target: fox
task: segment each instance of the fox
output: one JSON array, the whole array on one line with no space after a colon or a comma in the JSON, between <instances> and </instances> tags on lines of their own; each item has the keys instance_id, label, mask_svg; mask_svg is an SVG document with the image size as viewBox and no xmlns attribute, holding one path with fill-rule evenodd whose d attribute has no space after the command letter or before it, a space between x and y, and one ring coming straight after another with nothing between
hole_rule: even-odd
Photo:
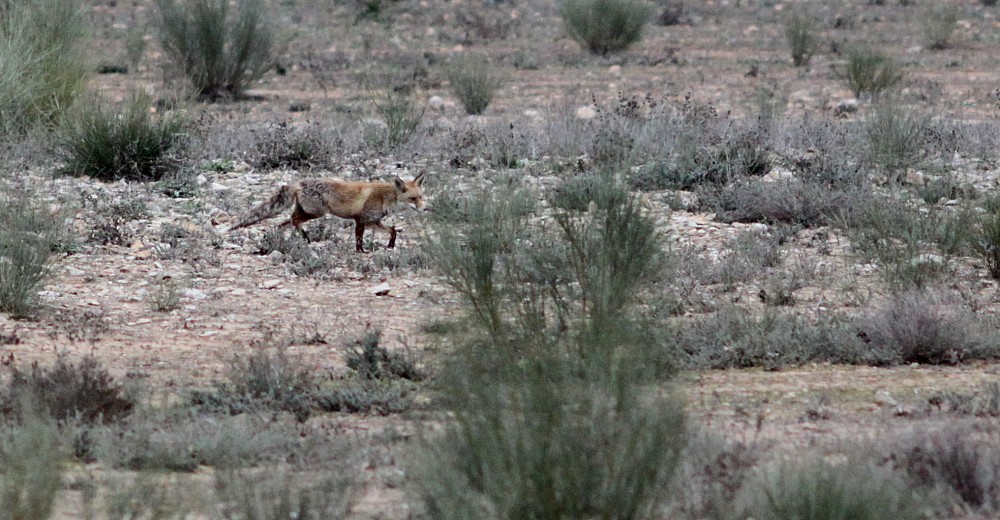
<instances>
[{"instance_id":1,"label":"fox","mask_svg":"<svg viewBox=\"0 0 1000 520\"><path fill-rule=\"evenodd\" d=\"M366 253L363 247L363 237L365 229L370 228L390 233L387 248L394 248L399 230L394 226L385 226L381 220L399 206L406 205L419 212L427 211L422 188L426 172L422 172L410 181L404 181L397 176L390 182L353 182L330 178L305 179L282 186L268 199L245 213L229 231L250 226L275 216L293 206L290 218L277 227L282 228L292 226L309 242L309 238L302 227L305 222L331 214L341 218L354 220L357 253Z\"/></svg>"}]
</instances>

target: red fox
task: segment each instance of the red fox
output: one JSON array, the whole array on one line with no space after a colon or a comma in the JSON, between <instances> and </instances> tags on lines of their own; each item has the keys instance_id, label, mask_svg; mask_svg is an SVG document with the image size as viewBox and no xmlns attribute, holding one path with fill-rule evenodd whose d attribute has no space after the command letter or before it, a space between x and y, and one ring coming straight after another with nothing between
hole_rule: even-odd
<instances>
[{"instance_id":1,"label":"red fox","mask_svg":"<svg viewBox=\"0 0 1000 520\"><path fill-rule=\"evenodd\" d=\"M308 242L308 237L301 226L305 222L330 214L355 221L356 252L364 253L363 236L366 227L389 232L388 248L394 248L398 229L386 226L380 221L399 204L406 204L421 213L426 208L421 188L426 174L422 172L411 181L404 181L397 177L391 182L351 182L334 179L307 179L283 186L266 201L246 213L230 230L246 227L275 216L281 211L295 205L290 218L278 227L294 226Z\"/></svg>"}]
</instances>

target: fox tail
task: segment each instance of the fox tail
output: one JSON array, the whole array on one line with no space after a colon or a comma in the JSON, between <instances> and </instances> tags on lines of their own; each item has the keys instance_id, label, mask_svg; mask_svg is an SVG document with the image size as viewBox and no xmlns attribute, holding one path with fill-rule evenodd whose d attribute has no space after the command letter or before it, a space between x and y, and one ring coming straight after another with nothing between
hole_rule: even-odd
<instances>
[{"instance_id":1,"label":"fox tail","mask_svg":"<svg viewBox=\"0 0 1000 520\"><path fill-rule=\"evenodd\" d=\"M256 224L264 220L275 216L280 212L290 207L295 201L298 190L296 186L284 185L266 201L256 206L242 215L240 219L234 226L230 228L230 231Z\"/></svg>"}]
</instances>

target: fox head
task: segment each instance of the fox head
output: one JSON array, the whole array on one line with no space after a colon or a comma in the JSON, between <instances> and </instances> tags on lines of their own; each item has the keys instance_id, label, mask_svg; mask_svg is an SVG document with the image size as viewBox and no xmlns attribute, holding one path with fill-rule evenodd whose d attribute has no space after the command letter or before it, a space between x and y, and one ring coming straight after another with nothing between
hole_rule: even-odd
<instances>
[{"instance_id":1,"label":"fox head","mask_svg":"<svg viewBox=\"0 0 1000 520\"><path fill-rule=\"evenodd\" d=\"M425 172L422 172L411 181L404 181L398 177L395 177L394 184L397 196L397 200L399 204L405 204L416 210L421 212L425 211L426 207L421 187L425 177Z\"/></svg>"}]
</instances>

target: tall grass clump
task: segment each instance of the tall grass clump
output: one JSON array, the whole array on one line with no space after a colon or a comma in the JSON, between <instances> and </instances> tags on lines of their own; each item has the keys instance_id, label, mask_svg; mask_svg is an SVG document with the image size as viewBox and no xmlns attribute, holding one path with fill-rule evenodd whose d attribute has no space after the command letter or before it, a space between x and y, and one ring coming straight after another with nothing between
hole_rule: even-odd
<instances>
[{"instance_id":1,"label":"tall grass clump","mask_svg":"<svg viewBox=\"0 0 1000 520\"><path fill-rule=\"evenodd\" d=\"M199 98L212 101L223 99L239 98L251 82L260 78L274 63L276 55L274 30L270 27L265 1L261 0L245 0L235 3L225 0L156 0L161 19L161 42L166 55L190 82Z\"/></svg>"},{"instance_id":2,"label":"tall grass clump","mask_svg":"<svg viewBox=\"0 0 1000 520\"><path fill-rule=\"evenodd\" d=\"M846 69L844 75L845 80L857 98L867 94L874 98L900 84L905 77L905 73L899 63L891 57L868 48L859 47L848 50Z\"/></svg>"},{"instance_id":3,"label":"tall grass clump","mask_svg":"<svg viewBox=\"0 0 1000 520\"><path fill-rule=\"evenodd\" d=\"M430 246L446 281L464 297L469 310L468 325L455 339L456 349L439 376L445 404L453 414L444 434L429 443L423 468L418 485L429 514L435 518L557 519L568 518L648 519L660 502L686 440L683 404L669 390L655 387L671 370L653 355L658 349L639 316L637 303L661 255L653 225L625 190L606 178L585 209L555 210L552 229L536 225L532 195L505 178L506 185L465 198L441 201L440 225Z\"/></svg>"},{"instance_id":4,"label":"tall grass clump","mask_svg":"<svg viewBox=\"0 0 1000 520\"><path fill-rule=\"evenodd\" d=\"M446 70L446 75L451 91L458 99L466 113L472 115L479 115L487 108L501 84L501 81L491 65L483 59L466 58L456 59Z\"/></svg>"},{"instance_id":5,"label":"tall grass clump","mask_svg":"<svg viewBox=\"0 0 1000 520\"><path fill-rule=\"evenodd\" d=\"M7 3L0 17L0 134L23 132L37 123L51 123L57 120L63 111L72 105L85 86L89 68L84 57L84 38L86 34L85 12L82 5L74 1L54 0L14 0Z\"/></svg>"},{"instance_id":6,"label":"tall grass clump","mask_svg":"<svg viewBox=\"0 0 1000 520\"><path fill-rule=\"evenodd\" d=\"M838 520L842 519L861 520L876 520L890 518L901 520L926 518L921 508L922 498L899 476L888 470L879 468L860 460L848 460L838 463L825 460L813 460L804 462L782 464L768 472L760 490L756 491L753 517L762 520Z\"/></svg>"},{"instance_id":7,"label":"tall grass clump","mask_svg":"<svg viewBox=\"0 0 1000 520\"><path fill-rule=\"evenodd\" d=\"M64 164L60 172L67 175L87 175L103 181L114 181L122 179L133 181L156 181L173 168L175 163L173 154L181 145L187 125L186 120L172 112L162 115L155 115L150 112L152 101L147 94L132 94L117 107L102 100L80 107L67 117L60 130L58 153Z\"/></svg>"},{"instance_id":8,"label":"tall grass clump","mask_svg":"<svg viewBox=\"0 0 1000 520\"><path fill-rule=\"evenodd\" d=\"M625 50L641 39L643 30L651 17L652 11L651 7L641 0L561 0L560 11L567 33L592 54L603 56Z\"/></svg>"},{"instance_id":9,"label":"tall grass clump","mask_svg":"<svg viewBox=\"0 0 1000 520\"><path fill-rule=\"evenodd\" d=\"M0 199L0 222L4 222L0 230L0 311L19 317L28 316L36 308L38 292L50 274L54 256L59 245L66 237L65 224L59 215L55 215L34 200L32 196L24 193L10 193Z\"/></svg>"},{"instance_id":10,"label":"tall grass clump","mask_svg":"<svg viewBox=\"0 0 1000 520\"><path fill-rule=\"evenodd\" d=\"M994 200L987 204L986 212L980 217L972 239L972 251L984 262L991 277L995 280L1000 280L1000 200Z\"/></svg>"},{"instance_id":11,"label":"tall grass clump","mask_svg":"<svg viewBox=\"0 0 1000 520\"><path fill-rule=\"evenodd\" d=\"M0 433L0 520L46 520L52 516L56 495L62 487L62 474L57 430L54 425L48 424L37 418L31 418Z\"/></svg>"},{"instance_id":12,"label":"tall grass clump","mask_svg":"<svg viewBox=\"0 0 1000 520\"><path fill-rule=\"evenodd\" d=\"M794 9L784 22L784 34L790 48L794 66L798 67L807 66L820 45L816 33L816 21L807 15L803 9Z\"/></svg>"},{"instance_id":13,"label":"tall grass clump","mask_svg":"<svg viewBox=\"0 0 1000 520\"><path fill-rule=\"evenodd\" d=\"M957 6L946 2L929 4L922 12L920 17L922 33L930 48L937 50L946 49L950 44L950 39L957 25L959 12Z\"/></svg>"},{"instance_id":14,"label":"tall grass clump","mask_svg":"<svg viewBox=\"0 0 1000 520\"><path fill-rule=\"evenodd\" d=\"M884 169L888 175L888 181L892 184L898 183L906 170L919 164L925 156L929 118L921 114L906 110L893 100L883 99L874 105L873 109L866 119L865 126L870 161Z\"/></svg>"},{"instance_id":15,"label":"tall grass clump","mask_svg":"<svg viewBox=\"0 0 1000 520\"><path fill-rule=\"evenodd\" d=\"M365 128L367 141L375 145L389 149L393 149L407 142L413 137L422 121L425 110L410 93L387 88L380 92L372 93L371 102L378 119L378 124L371 124Z\"/></svg>"}]
</instances>

